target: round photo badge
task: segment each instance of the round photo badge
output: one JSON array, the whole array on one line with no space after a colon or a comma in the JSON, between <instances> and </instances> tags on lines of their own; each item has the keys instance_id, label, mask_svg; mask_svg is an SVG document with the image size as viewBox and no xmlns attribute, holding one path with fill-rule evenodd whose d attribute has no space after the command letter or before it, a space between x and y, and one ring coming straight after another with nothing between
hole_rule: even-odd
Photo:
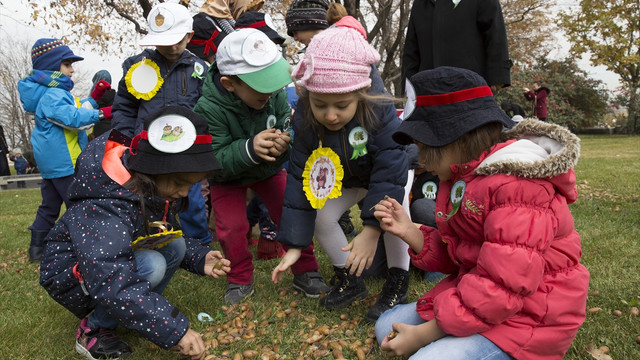
<instances>
[{"instance_id":1,"label":"round photo badge","mask_svg":"<svg viewBox=\"0 0 640 360\"><path fill-rule=\"evenodd\" d=\"M159 117L150 124L148 130L148 142L157 150L166 153L177 153L182 152L190 148L195 142L197 134L193 123L183 116L172 114Z\"/></svg>"},{"instance_id":2,"label":"round photo badge","mask_svg":"<svg viewBox=\"0 0 640 360\"><path fill-rule=\"evenodd\" d=\"M341 197L342 180L344 176L344 171L337 154L330 148L319 147L318 149L314 150L305 163L305 167L303 173L303 186L305 194L311 205L315 209L321 209L328 199Z\"/></svg>"},{"instance_id":3,"label":"round photo badge","mask_svg":"<svg viewBox=\"0 0 640 360\"><path fill-rule=\"evenodd\" d=\"M426 181L422 186L421 190L424 197L428 199L435 200L436 198L438 188L437 184L433 181Z\"/></svg>"},{"instance_id":4,"label":"round photo badge","mask_svg":"<svg viewBox=\"0 0 640 360\"><path fill-rule=\"evenodd\" d=\"M357 126L350 131L348 138L349 143L350 143L354 150L350 159L352 160L362 156L366 155L368 152L366 147L368 139L368 133L363 127Z\"/></svg>"},{"instance_id":5,"label":"round photo badge","mask_svg":"<svg viewBox=\"0 0 640 360\"><path fill-rule=\"evenodd\" d=\"M277 122L277 120L276 116L272 114L267 117L266 125L266 129L270 129L274 128Z\"/></svg>"},{"instance_id":6,"label":"round photo badge","mask_svg":"<svg viewBox=\"0 0 640 360\"><path fill-rule=\"evenodd\" d=\"M244 60L251 66L259 67L267 65L273 62L275 58L279 55L278 49L273 42L266 42L262 32L254 32L245 39L242 45L241 53Z\"/></svg>"},{"instance_id":7,"label":"round photo badge","mask_svg":"<svg viewBox=\"0 0 640 360\"><path fill-rule=\"evenodd\" d=\"M138 99L149 100L155 96L162 85L164 81L160 73L160 69L156 63L149 59L143 58L141 61L131 66L127 72L125 79L125 83L129 92Z\"/></svg>"},{"instance_id":8,"label":"round photo badge","mask_svg":"<svg viewBox=\"0 0 640 360\"><path fill-rule=\"evenodd\" d=\"M410 81L407 79L405 84L405 88L407 96L407 99L405 105L404 110L401 117L403 120L408 118L412 114L415 109L416 105L416 93L414 88Z\"/></svg>"},{"instance_id":9,"label":"round photo badge","mask_svg":"<svg viewBox=\"0 0 640 360\"><path fill-rule=\"evenodd\" d=\"M452 204L452 211L446 216L446 220L448 220L457 213L461 205L462 201L465 191L466 187L466 183L462 180L457 180L454 184L451 189L450 200Z\"/></svg>"}]
</instances>

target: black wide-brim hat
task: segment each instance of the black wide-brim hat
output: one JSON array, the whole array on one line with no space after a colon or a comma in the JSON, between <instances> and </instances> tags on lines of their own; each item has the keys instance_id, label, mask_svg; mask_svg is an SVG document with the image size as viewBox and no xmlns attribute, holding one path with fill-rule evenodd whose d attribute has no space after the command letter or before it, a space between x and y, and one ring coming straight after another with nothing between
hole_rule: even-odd
<instances>
[{"instance_id":1,"label":"black wide-brim hat","mask_svg":"<svg viewBox=\"0 0 640 360\"><path fill-rule=\"evenodd\" d=\"M411 77L406 86L408 98L404 113L404 120L392 137L397 143L405 145L416 141L431 147L439 147L447 145L455 141L465 134L483 125L493 122L501 122L505 128L510 128L516 124L499 107L486 81L478 74L470 70L452 67L439 67L435 69L422 71Z\"/></svg>"},{"instance_id":2,"label":"black wide-brim hat","mask_svg":"<svg viewBox=\"0 0 640 360\"><path fill-rule=\"evenodd\" d=\"M193 27L194 35L187 45L187 49L193 53L201 59L206 60L210 56L215 56L219 45L224 37L228 34L216 24L215 19L206 13L201 12L193 16Z\"/></svg>"},{"instance_id":3,"label":"black wide-brim hat","mask_svg":"<svg viewBox=\"0 0 640 360\"><path fill-rule=\"evenodd\" d=\"M186 108L178 106L167 106L148 116L144 121L144 130L133 138L131 143L130 154L127 162L129 169L149 175L154 175L174 173L187 173L202 172L209 173L222 168L214 154L211 143L212 137L209 133L206 119Z\"/></svg>"},{"instance_id":4,"label":"black wide-brim hat","mask_svg":"<svg viewBox=\"0 0 640 360\"><path fill-rule=\"evenodd\" d=\"M235 24L235 29L250 28L255 28L265 33L272 41L278 45L282 45L287 40L278 33L270 15L256 11L247 11L238 18Z\"/></svg>"}]
</instances>

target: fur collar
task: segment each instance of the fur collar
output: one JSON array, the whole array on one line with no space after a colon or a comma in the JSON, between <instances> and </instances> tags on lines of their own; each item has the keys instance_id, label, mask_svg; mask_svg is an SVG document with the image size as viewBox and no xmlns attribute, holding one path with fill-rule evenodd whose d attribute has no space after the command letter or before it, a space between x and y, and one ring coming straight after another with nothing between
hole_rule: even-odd
<instances>
[{"instance_id":1,"label":"fur collar","mask_svg":"<svg viewBox=\"0 0 640 360\"><path fill-rule=\"evenodd\" d=\"M503 140L507 141L513 139L517 140L488 155L473 172L478 175L487 175L504 174L530 178L550 178L567 172L576 165L580 154L580 139L566 128L558 125L544 122L534 119L526 119L518 124L513 128L503 133Z\"/></svg>"}]
</instances>

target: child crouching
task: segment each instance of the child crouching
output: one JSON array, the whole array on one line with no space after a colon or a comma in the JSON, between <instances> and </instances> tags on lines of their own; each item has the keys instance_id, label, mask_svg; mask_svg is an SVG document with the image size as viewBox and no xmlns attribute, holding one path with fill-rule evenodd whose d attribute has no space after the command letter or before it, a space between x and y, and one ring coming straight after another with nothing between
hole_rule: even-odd
<instances>
[{"instance_id":1,"label":"child crouching","mask_svg":"<svg viewBox=\"0 0 640 360\"><path fill-rule=\"evenodd\" d=\"M406 356L412 359L562 359L585 319L589 272L580 262L581 247L569 207L577 198L574 168L579 156L579 139L564 127L527 119L502 135L503 126L509 128L515 124L497 105L488 86L481 76L471 71L448 66L418 73L410 79L408 106L407 117L392 137L401 144L416 143L420 149L420 160L427 169L439 177L440 185L436 200L436 227L414 226L398 202L392 199L381 201L376 207L375 215L383 229L400 237L409 245L412 264L424 270L451 274L414 303L398 306L381 315L374 328L382 350L393 356ZM397 336L386 336L393 329Z\"/></svg>"},{"instance_id":2,"label":"child crouching","mask_svg":"<svg viewBox=\"0 0 640 360\"><path fill-rule=\"evenodd\" d=\"M219 164L214 156L205 120L188 109L171 105L151 115L145 121L143 131L131 140L115 130L104 134L90 143L79 158L75 180L68 190L72 205L47 236L42 260L40 283L54 299L82 320L77 332L76 351L90 359L129 357L131 348L112 332L119 325L131 329L165 349L177 346L181 353L196 358L203 358L205 349L201 335L190 328L188 319L161 294L179 266L197 274L218 277L228 273L230 263L221 254L182 234L176 212L187 206L186 197L191 185L203 179L207 172L219 169Z\"/></svg>"}]
</instances>

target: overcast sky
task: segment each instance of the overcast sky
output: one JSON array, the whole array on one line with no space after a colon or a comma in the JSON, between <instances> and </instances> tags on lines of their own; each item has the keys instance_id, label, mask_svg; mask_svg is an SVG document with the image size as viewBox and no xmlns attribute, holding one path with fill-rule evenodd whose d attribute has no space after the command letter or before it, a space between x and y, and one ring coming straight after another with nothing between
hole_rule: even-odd
<instances>
[{"instance_id":1,"label":"overcast sky","mask_svg":"<svg viewBox=\"0 0 640 360\"><path fill-rule=\"evenodd\" d=\"M5 0L0 8L0 40L10 37L21 36L26 36L29 44L42 37L61 37L53 28L43 26L38 28L28 26L29 16L27 9L28 0ZM74 67L91 77L97 70L106 69L111 73L114 88L122 76L121 64L126 56L114 57L109 61L103 61L102 57L97 54L84 51L81 47L69 44L70 48L78 55L84 57L84 61L77 63ZM616 74L606 71L605 66L594 67L590 65L588 58L584 57L578 61L579 67L586 71L590 77L603 81L609 90L613 90L619 87L619 78ZM558 47L549 54L552 59L561 59L566 57L568 53L568 42L560 34L556 34ZM577 6L577 1L559 0L559 7L564 10ZM279 29L279 33L286 34L285 29ZM74 80L78 82L79 78Z\"/></svg>"}]
</instances>

